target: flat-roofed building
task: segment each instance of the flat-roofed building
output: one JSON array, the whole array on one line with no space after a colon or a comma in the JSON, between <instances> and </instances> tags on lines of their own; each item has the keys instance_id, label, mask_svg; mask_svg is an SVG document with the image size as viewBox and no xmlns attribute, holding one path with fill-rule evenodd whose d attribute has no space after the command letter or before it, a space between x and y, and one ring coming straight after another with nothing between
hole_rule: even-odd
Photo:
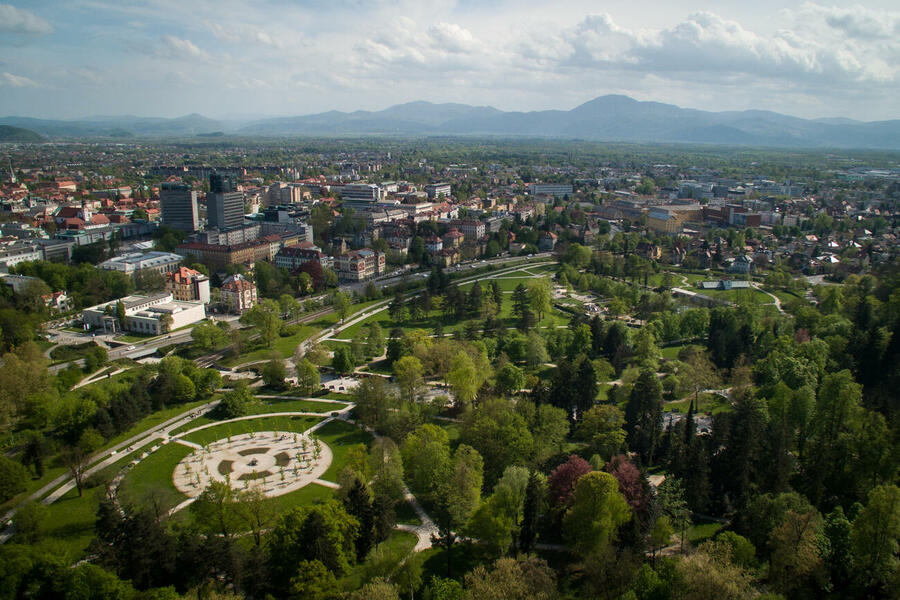
<instances>
[{"instance_id":1,"label":"flat-roofed building","mask_svg":"<svg viewBox=\"0 0 900 600\"><path fill-rule=\"evenodd\" d=\"M424 189L429 199L436 199L440 197L449 198L451 195L451 184L446 182L439 183L434 183L426 185Z\"/></svg>"},{"instance_id":2,"label":"flat-roofed building","mask_svg":"<svg viewBox=\"0 0 900 600\"><path fill-rule=\"evenodd\" d=\"M143 253L139 252L126 254L111 258L99 264L98 268L105 270L118 271L130 276L134 276L140 272L154 271L164 275L175 270L184 258L178 254L156 251Z\"/></svg>"},{"instance_id":3,"label":"flat-roofed building","mask_svg":"<svg viewBox=\"0 0 900 600\"><path fill-rule=\"evenodd\" d=\"M204 303L196 303L175 301L171 292L161 292L153 294L129 296L84 309L82 313L83 322L91 329L111 333L126 331L150 335L157 335L198 322L206 318ZM117 314L117 307L120 302L123 306L125 315L121 321Z\"/></svg>"}]
</instances>

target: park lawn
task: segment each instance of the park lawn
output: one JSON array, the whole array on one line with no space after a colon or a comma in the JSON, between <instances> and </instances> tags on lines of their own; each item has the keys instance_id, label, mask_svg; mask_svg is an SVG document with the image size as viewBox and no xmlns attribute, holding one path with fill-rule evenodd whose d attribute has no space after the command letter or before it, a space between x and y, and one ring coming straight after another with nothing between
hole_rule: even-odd
<instances>
[{"instance_id":1,"label":"park lawn","mask_svg":"<svg viewBox=\"0 0 900 600\"><path fill-rule=\"evenodd\" d=\"M98 486L83 490L83 494L80 498L75 487L46 508L48 512L44 520L45 538L44 544L56 551L64 551L69 562L75 562L84 556L95 534L94 527L99 503L105 492L103 486Z\"/></svg>"},{"instance_id":2,"label":"park lawn","mask_svg":"<svg viewBox=\"0 0 900 600\"><path fill-rule=\"evenodd\" d=\"M333 456L331 465L320 478L326 481L337 482L338 475L346 463L349 448L358 444L362 444L368 447L372 439L372 435L350 423L339 420L334 420L317 430L314 435L330 447Z\"/></svg>"},{"instance_id":3,"label":"park lawn","mask_svg":"<svg viewBox=\"0 0 900 600\"><path fill-rule=\"evenodd\" d=\"M685 540L692 544L696 545L714 537L724 526L722 523L705 523L701 524L695 524L688 528L685 533ZM680 540L680 532L675 535Z\"/></svg>"},{"instance_id":4,"label":"park lawn","mask_svg":"<svg viewBox=\"0 0 900 600\"><path fill-rule=\"evenodd\" d=\"M700 293L716 299L725 300L733 302L746 301L752 304L768 304L774 302L767 294L753 288L747 289L713 290L696 290Z\"/></svg>"},{"instance_id":5,"label":"park lawn","mask_svg":"<svg viewBox=\"0 0 900 600\"><path fill-rule=\"evenodd\" d=\"M451 563L451 578L461 580L464 574L481 565L487 565L494 562L495 558L490 554L485 546L468 542L464 542L456 545L452 548ZM422 576L422 582L428 582L433 577L447 578L447 558L444 550L440 548L429 548L421 553L424 558Z\"/></svg>"},{"instance_id":6,"label":"park lawn","mask_svg":"<svg viewBox=\"0 0 900 600\"><path fill-rule=\"evenodd\" d=\"M270 347L266 347L260 341L253 345L253 349L236 356L230 356L219 362L225 366L235 366L235 365L268 360L272 354L277 352L282 358L288 358L292 357L296 347L317 331L316 327L309 325L301 325L299 331L294 335L276 338Z\"/></svg>"},{"instance_id":7,"label":"park lawn","mask_svg":"<svg viewBox=\"0 0 900 600\"><path fill-rule=\"evenodd\" d=\"M164 510L169 510L188 497L175 488L172 477L179 462L193 452L191 448L175 442L169 442L142 460L127 473L119 485L119 496L127 502L138 503L152 493Z\"/></svg>"},{"instance_id":8,"label":"park lawn","mask_svg":"<svg viewBox=\"0 0 900 600\"><path fill-rule=\"evenodd\" d=\"M457 443L461 435L461 423L444 419L433 419L432 423L438 426L446 432L451 446L455 446Z\"/></svg>"},{"instance_id":9,"label":"park lawn","mask_svg":"<svg viewBox=\"0 0 900 600\"><path fill-rule=\"evenodd\" d=\"M716 394L700 394L698 399L699 405L699 410L695 406L695 412L718 414L725 412L730 412L734 409L730 401ZM672 412L687 413L693 396L679 400L665 403L663 409Z\"/></svg>"},{"instance_id":10,"label":"park lawn","mask_svg":"<svg viewBox=\"0 0 900 600\"><path fill-rule=\"evenodd\" d=\"M677 359L679 352L691 344L679 344L681 345L668 346L661 349L661 353L662 357L666 359L673 360Z\"/></svg>"},{"instance_id":11,"label":"park lawn","mask_svg":"<svg viewBox=\"0 0 900 600\"><path fill-rule=\"evenodd\" d=\"M153 446L157 446L161 444L161 440L157 438L153 438L152 440L139 446L134 447L133 451L124 454L120 453L121 458L97 472L90 475L87 479L92 482L97 481L105 484L113 479L119 471L127 466L134 460L141 456L145 452L149 452Z\"/></svg>"},{"instance_id":12,"label":"park lawn","mask_svg":"<svg viewBox=\"0 0 900 600\"><path fill-rule=\"evenodd\" d=\"M184 440L204 446L221 439L231 436L260 431L277 431L302 433L323 419L315 417L299 416L280 416L276 417L263 417L225 423L180 436Z\"/></svg>"},{"instance_id":13,"label":"park lawn","mask_svg":"<svg viewBox=\"0 0 900 600\"><path fill-rule=\"evenodd\" d=\"M317 398L323 399L336 400L340 402L349 403L353 402L352 394L346 394L338 392L329 391L326 393L313 395Z\"/></svg>"},{"instance_id":14,"label":"park lawn","mask_svg":"<svg viewBox=\"0 0 900 600\"><path fill-rule=\"evenodd\" d=\"M496 280L499 286L502 291L514 291L519 284L523 285L527 287L528 283L540 278L528 274L518 275L511 273L486 280L479 281L483 291L492 287L492 281ZM459 286L461 291L467 291L473 286L474 282L463 284Z\"/></svg>"},{"instance_id":15,"label":"park lawn","mask_svg":"<svg viewBox=\"0 0 900 600\"><path fill-rule=\"evenodd\" d=\"M778 297L782 304L786 304L796 300L805 300L805 298L800 294L794 292L783 290L767 288L763 288L764 290L769 292Z\"/></svg>"},{"instance_id":16,"label":"park lawn","mask_svg":"<svg viewBox=\"0 0 900 600\"><path fill-rule=\"evenodd\" d=\"M266 504L270 506L274 515L279 515L290 510L294 507L321 503L333 498L336 490L315 483L311 483L299 489L285 494L265 499Z\"/></svg>"},{"instance_id":17,"label":"park lawn","mask_svg":"<svg viewBox=\"0 0 900 600\"><path fill-rule=\"evenodd\" d=\"M375 547L380 550L388 552L390 556L395 554L404 558L412 552L417 542L416 536L409 532L394 530L388 538ZM341 588L348 592L359 589L365 582L366 572L370 569L371 553L366 560L351 567L348 573L338 581ZM407 594L401 594L404 598Z\"/></svg>"},{"instance_id":18,"label":"park lawn","mask_svg":"<svg viewBox=\"0 0 900 600\"><path fill-rule=\"evenodd\" d=\"M346 407L346 403L332 402L318 402L300 399L284 398L260 398L258 404L250 405L248 414L263 414L271 412L304 412L327 413L340 410Z\"/></svg>"},{"instance_id":19,"label":"park lawn","mask_svg":"<svg viewBox=\"0 0 900 600\"><path fill-rule=\"evenodd\" d=\"M50 352L50 357L53 363L56 364L84 358L89 350L100 346L93 341L89 341L79 344L73 344L59 345Z\"/></svg>"}]
</instances>

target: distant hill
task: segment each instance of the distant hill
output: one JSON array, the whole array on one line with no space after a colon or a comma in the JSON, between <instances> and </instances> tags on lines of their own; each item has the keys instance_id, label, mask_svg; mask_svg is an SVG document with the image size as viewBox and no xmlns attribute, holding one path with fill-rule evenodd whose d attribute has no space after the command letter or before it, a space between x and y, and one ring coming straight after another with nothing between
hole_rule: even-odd
<instances>
[{"instance_id":1,"label":"distant hill","mask_svg":"<svg viewBox=\"0 0 900 600\"><path fill-rule=\"evenodd\" d=\"M681 108L671 104L638 101L622 95L609 95L596 98L570 110L554 110L523 112L505 112L492 107L446 103L412 102L393 106L382 111L326 112L312 115L245 120L213 120L197 114L171 119L128 116L91 118L66 121L10 117L0 118L0 124L28 129L50 138L107 137L219 137L223 135L266 136L328 135L382 135L519 136L643 143L696 143L794 148L848 148L900 150L900 120L864 122L841 118L806 119L760 110L713 112Z\"/></svg>"},{"instance_id":2,"label":"distant hill","mask_svg":"<svg viewBox=\"0 0 900 600\"><path fill-rule=\"evenodd\" d=\"M31 130L14 126L0 125L0 142L39 142L44 141L43 137L37 133Z\"/></svg>"},{"instance_id":3,"label":"distant hill","mask_svg":"<svg viewBox=\"0 0 900 600\"><path fill-rule=\"evenodd\" d=\"M220 131L226 128L224 123L196 114L175 118L161 118L128 116L92 117L76 120L53 120L22 117L0 117L0 124L16 127L25 127L49 138L119 138L139 136L144 137L177 136L189 136Z\"/></svg>"},{"instance_id":4,"label":"distant hill","mask_svg":"<svg viewBox=\"0 0 900 600\"><path fill-rule=\"evenodd\" d=\"M657 102L642 102L622 95L608 95L597 98L568 111L558 110L523 112L504 112L491 107L416 102L398 105L377 112L359 111L349 113L334 111L306 116L259 120L246 125L238 132L247 135L283 135L412 134L530 136L605 141L687 143L823 148L836 147L900 149L900 121L862 122L845 119L810 120L759 110L720 112L700 111Z\"/></svg>"}]
</instances>

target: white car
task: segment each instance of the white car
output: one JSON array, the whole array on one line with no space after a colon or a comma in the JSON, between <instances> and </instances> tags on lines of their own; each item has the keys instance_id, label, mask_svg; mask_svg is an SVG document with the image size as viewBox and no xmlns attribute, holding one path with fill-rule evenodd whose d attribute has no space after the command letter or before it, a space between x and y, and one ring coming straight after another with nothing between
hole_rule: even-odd
<instances>
[{"instance_id":1,"label":"white car","mask_svg":"<svg viewBox=\"0 0 900 600\"><path fill-rule=\"evenodd\" d=\"M134 350L135 348L136 347L132 345L127 348L127 350Z\"/></svg>"}]
</instances>

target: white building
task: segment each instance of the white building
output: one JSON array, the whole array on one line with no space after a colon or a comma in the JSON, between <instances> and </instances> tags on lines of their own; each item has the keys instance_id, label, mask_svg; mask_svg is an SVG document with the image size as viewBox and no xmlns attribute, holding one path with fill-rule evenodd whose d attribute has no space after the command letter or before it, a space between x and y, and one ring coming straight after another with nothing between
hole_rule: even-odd
<instances>
[{"instance_id":1,"label":"white building","mask_svg":"<svg viewBox=\"0 0 900 600\"><path fill-rule=\"evenodd\" d=\"M97 265L101 269L118 271L131 276L142 271L155 271L163 275L176 270L183 259L180 255L172 253L155 251L145 253L139 252L126 254L111 258Z\"/></svg>"},{"instance_id":2,"label":"white building","mask_svg":"<svg viewBox=\"0 0 900 600\"><path fill-rule=\"evenodd\" d=\"M127 331L156 336L206 319L205 306L201 303L175 301L173 295L167 291L148 295L133 295L84 309L82 318L84 323L92 329L108 333ZM117 315L117 307L120 301L124 309L125 317L122 324ZM166 327L166 318L171 316L171 323Z\"/></svg>"}]
</instances>

